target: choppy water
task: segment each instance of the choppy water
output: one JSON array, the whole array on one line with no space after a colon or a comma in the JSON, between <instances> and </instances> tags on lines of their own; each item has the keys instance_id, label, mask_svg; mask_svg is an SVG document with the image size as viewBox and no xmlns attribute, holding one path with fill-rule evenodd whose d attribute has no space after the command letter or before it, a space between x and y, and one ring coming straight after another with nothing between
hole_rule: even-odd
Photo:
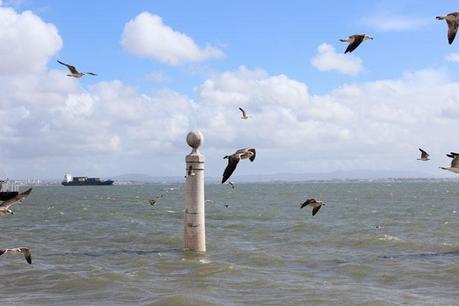
<instances>
[{"instance_id":1,"label":"choppy water","mask_svg":"<svg viewBox=\"0 0 459 306\"><path fill-rule=\"evenodd\" d=\"M459 189L457 183L325 183L239 184L233 192L228 185L206 185L206 202L208 253L200 256L182 251L184 194L184 185L111 186L106 187L36 187L27 201L14 207L16 215L0 218L0 240L3 247L30 246L34 264L29 265L19 256L0 256L0 304L109 305L299 305L303 304L370 305L412 304L459 305ZM320 197L328 204L313 218L310 209L299 209L299 202L310 196ZM153 208L146 200L160 193L165 195Z\"/></svg>"}]
</instances>

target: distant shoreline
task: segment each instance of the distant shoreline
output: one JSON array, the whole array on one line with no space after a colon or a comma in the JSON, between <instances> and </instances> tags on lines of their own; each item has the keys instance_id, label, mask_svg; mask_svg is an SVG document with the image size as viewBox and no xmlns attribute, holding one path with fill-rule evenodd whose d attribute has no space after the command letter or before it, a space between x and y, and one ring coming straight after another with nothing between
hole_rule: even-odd
<instances>
[{"instance_id":1,"label":"distant shoreline","mask_svg":"<svg viewBox=\"0 0 459 306\"><path fill-rule=\"evenodd\" d=\"M284 183L365 183L404 182L406 183L411 182L459 182L459 178L435 178L423 177L417 178L405 177L388 177L384 178L341 178L319 179L277 179L261 178L258 180L251 178L250 179L244 178L237 180L238 183L251 184L261 184ZM185 180L172 177L170 178L164 178L160 180L143 181L129 180L115 180L114 185L119 186L142 185L184 184ZM61 186L61 180L53 179L18 180L14 179L9 180L21 186ZM210 177L205 180L205 184L221 184L219 177Z\"/></svg>"}]
</instances>

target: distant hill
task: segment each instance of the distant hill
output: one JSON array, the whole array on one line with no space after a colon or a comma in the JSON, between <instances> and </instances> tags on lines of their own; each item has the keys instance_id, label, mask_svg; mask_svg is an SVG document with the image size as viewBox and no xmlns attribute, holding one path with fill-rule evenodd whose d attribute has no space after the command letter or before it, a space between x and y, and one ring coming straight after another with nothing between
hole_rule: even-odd
<instances>
[{"instance_id":1,"label":"distant hill","mask_svg":"<svg viewBox=\"0 0 459 306\"><path fill-rule=\"evenodd\" d=\"M236 172L232 177L235 181L242 182L267 182L284 181L288 182L301 181L334 180L367 180L390 179L437 179L450 178L454 179L455 177L447 173L441 173L437 176L428 173L408 171L362 170L354 170L352 171L337 171L322 173L282 173L259 175L238 175ZM111 178L117 181L151 183L185 182L184 177L176 176L172 176L168 177L164 176L152 176L145 174L130 173L117 176ZM210 176L206 176L205 179L207 183L220 183L221 177Z\"/></svg>"},{"instance_id":2,"label":"distant hill","mask_svg":"<svg viewBox=\"0 0 459 306\"><path fill-rule=\"evenodd\" d=\"M153 183L174 182L184 181L183 177L181 178L177 176L165 177L156 177L145 174L131 173L129 174L125 174L117 176L110 178L116 181L132 182Z\"/></svg>"},{"instance_id":3,"label":"distant hill","mask_svg":"<svg viewBox=\"0 0 459 306\"><path fill-rule=\"evenodd\" d=\"M238 180L241 181L253 182L258 181L258 182L281 181L303 181L326 180L363 180L386 179L394 178L401 179L407 179L420 178L424 179L431 178L441 178L445 176L434 176L429 173L405 171L400 171L356 170L351 171L337 171L322 173L305 173L299 174L283 173L264 175L241 175Z\"/></svg>"}]
</instances>

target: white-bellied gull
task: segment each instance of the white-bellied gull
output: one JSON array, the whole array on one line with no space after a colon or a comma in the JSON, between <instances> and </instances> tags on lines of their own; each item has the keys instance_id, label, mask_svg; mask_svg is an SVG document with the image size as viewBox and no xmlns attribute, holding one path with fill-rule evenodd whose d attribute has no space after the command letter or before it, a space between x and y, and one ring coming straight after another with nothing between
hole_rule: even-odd
<instances>
[{"instance_id":1,"label":"white-bellied gull","mask_svg":"<svg viewBox=\"0 0 459 306\"><path fill-rule=\"evenodd\" d=\"M306 206L309 206L313 208L312 211L312 216L313 216L320 210L321 206L325 206L325 204L321 201L317 201L316 199L312 198L311 199L307 199L304 203L302 203L300 208L302 208Z\"/></svg>"},{"instance_id":2,"label":"white-bellied gull","mask_svg":"<svg viewBox=\"0 0 459 306\"><path fill-rule=\"evenodd\" d=\"M222 180L222 184L226 182L225 181L229 179L229 178L235 170L238 163L241 159L249 159L252 163L255 159L256 155L256 150L253 148L243 148L245 149L241 149L237 150L234 154L225 156L224 159L228 159L228 164L224 171Z\"/></svg>"},{"instance_id":3,"label":"white-bellied gull","mask_svg":"<svg viewBox=\"0 0 459 306\"><path fill-rule=\"evenodd\" d=\"M458 29L459 21L459 12L455 12L448 14L445 16L437 16L436 19L440 20L444 20L447 22L448 28L448 35L447 33L449 45L450 43L451 45L455 38Z\"/></svg>"},{"instance_id":4,"label":"white-bellied gull","mask_svg":"<svg viewBox=\"0 0 459 306\"><path fill-rule=\"evenodd\" d=\"M79 72L75 67L75 66L64 63L58 60L56 61L62 65L66 66L69 70L71 74L67 74L67 76L77 78L79 78L85 75L88 75L97 76L97 74L90 72Z\"/></svg>"},{"instance_id":5,"label":"white-bellied gull","mask_svg":"<svg viewBox=\"0 0 459 306\"><path fill-rule=\"evenodd\" d=\"M371 39L372 41L373 39L374 38L366 34L356 34L350 36L346 39L338 39L342 42L346 42L349 43L349 44L344 53L349 53L356 49L363 41Z\"/></svg>"},{"instance_id":6,"label":"white-bellied gull","mask_svg":"<svg viewBox=\"0 0 459 306\"><path fill-rule=\"evenodd\" d=\"M247 116L245 109L244 111L240 106L239 109L242 113L241 119L247 119L251 116Z\"/></svg>"},{"instance_id":7,"label":"white-bellied gull","mask_svg":"<svg viewBox=\"0 0 459 306\"><path fill-rule=\"evenodd\" d=\"M0 256L6 254L23 254L26 260L29 264L32 264L32 260L31 253L29 249L30 248L21 247L17 247L19 248L1 249L0 250Z\"/></svg>"},{"instance_id":8,"label":"white-bellied gull","mask_svg":"<svg viewBox=\"0 0 459 306\"><path fill-rule=\"evenodd\" d=\"M448 157L452 158L451 164L450 167L438 167L444 170L447 170L455 173L459 173L459 153L451 152L452 153L445 155Z\"/></svg>"},{"instance_id":9,"label":"white-bellied gull","mask_svg":"<svg viewBox=\"0 0 459 306\"><path fill-rule=\"evenodd\" d=\"M425 151L423 149L419 148L419 149L421 153L421 157L416 160L426 161L430 160L429 158L429 154Z\"/></svg>"}]
</instances>

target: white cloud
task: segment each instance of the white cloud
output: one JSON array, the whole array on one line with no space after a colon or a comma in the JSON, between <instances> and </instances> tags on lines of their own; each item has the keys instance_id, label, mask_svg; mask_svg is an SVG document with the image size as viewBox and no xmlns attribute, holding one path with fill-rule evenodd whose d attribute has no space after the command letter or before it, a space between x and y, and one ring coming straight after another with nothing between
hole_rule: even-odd
<instances>
[{"instance_id":1,"label":"white cloud","mask_svg":"<svg viewBox=\"0 0 459 306\"><path fill-rule=\"evenodd\" d=\"M426 25L430 22L430 19L426 18L413 17L407 16L387 14L380 14L369 17L363 19L363 23L377 30L382 31L400 31L415 30L420 28Z\"/></svg>"},{"instance_id":2,"label":"white cloud","mask_svg":"<svg viewBox=\"0 0 459 306\"><path fill-rule=\"evenodd\" d=\"M27 73L44 71L49 57L56 53L62 46L62 41L55 26L44 21L29 11L18 13L10 8L0 7L0 59L0 75L22 74Z\"/></svg>"},{"instance_id":3,"label":"white cloud","mask_svg":"<svg viewBox=\"0 0 459 306\"><path fill-rule=\"evenodd\" d=\"M204 48L199 47L190 37L183 33L176 31L167 25L163 23L161 17L147 12L142 12L133 19L126 23L122 35L121 42L124 48L136 56L154 59L167 64L176 65L188 62L200 62L209 59L218 58L222 58L224 55L222 51L209 45Z\"/></svg>"},{"instance_id":4,"label":"white cloud","mask_svg":"<svg viewBox=\"0 0 459 306\"><path fill-rule=\"evenodd\" d=\"M321 71L336 71L343 74L352 75L356 75L362 71L362 63L361 59L353 55L347 54L336 53L335 49L330 45L326 43L322 43L317 49L317 56L311 59L311 64L317 69Z\"/></svg>"},{"instance_id":5,"label":"white cloud","mask_svg":"<svg viewBox=\"0 0 459 306\"><path fill-rule=\"evenodd\" d=\"M459 53L452 53L446 56L446 60L452 62L459 62Z\"/></svg>"},{"instance_id":6,"label":"white cloud","mask_svg":"<svg viewBox=\"0 0 459 306\"><path fill-rule=\"evenodd\" d=\"M52 48L37 41L29 47L42 58L43 64L33 69L21 69L22 63L15 60L15 50L2 49L3 55L13 60L7 69L23 71L18 75L0 72L0 116L2 123L0 138L0 176L19 177L57 177L68 171L83 175L111 175L132 172L142 172L154 175L183 175L184 155L190 151L185 142L186 133L193 128L201 129L206 139L202 151L207 157L206 176L220 176L226 162L221 157L240 147L253 146L258 149L257 161L240 167L237 174L276 172L315 172L360 169L408 169L412 165L416 171L420 165L415 163L418 145L425 144L434 160L425 167L434 167L448 162L443 154L455 148L451 146L455 135L445 137L445 131L457 130L459 83L450 80L445 72L440 70L423 70L407 73L397 79L347 84L322 95L311 95L307 84L282 74L272 75L261 69L240 68L216 74L198 85L194 99L170 90L160 90L146 95L134 87L116 80L101 82L87 88L80 87L78 80L64 77L62 71L46 70L46 64L58 51L59 43ZM10 32L29 36L33 34L55 42L62 41L56 32L48 30L54 28L35 16L30 16L42 26L24 28L21 22L9 25ZM238 107L244 107L252 118L241 120ZM17 44L23 39L20 35L10 38L12 44ZM7 15L20 19L21 14L6 10ZM323 45L326 52L330 52L329 46ZM6 12L0 7L0 14Z\"/></svg>"}]
</instances>

